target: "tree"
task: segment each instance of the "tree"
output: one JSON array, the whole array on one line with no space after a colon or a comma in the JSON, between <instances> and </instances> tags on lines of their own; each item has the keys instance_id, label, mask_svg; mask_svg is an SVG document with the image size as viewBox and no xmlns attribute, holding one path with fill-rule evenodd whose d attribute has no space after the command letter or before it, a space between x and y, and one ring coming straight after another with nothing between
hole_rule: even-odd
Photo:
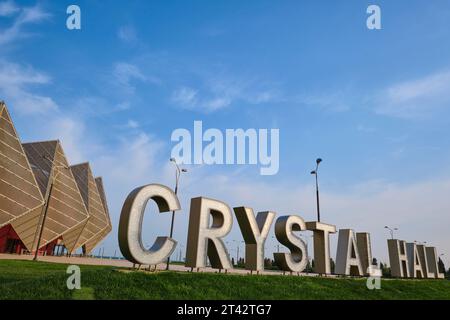
<instances>
[{"instance_id":1,"label":"tree","mask_svg":"<svg viewBox=\"0 0 450 320\"><path fill-rule=\"evenodd\" d=\"M391 271L389 267L388 268L387 264L382 264L384 263L380 262L380 268L382 272L382 276L387 278L391 277Z\"/></svg>"},{"instance_id":2,"label":"tree","mask_svg":"<svg viewBox=\"0 0 450 320\"><path fill-rule=\"evenodd\" d=\"M335 263L333 259L331 257L330 259L330 264L331 274L334 274L335 272Z\"/></svg>"},{"instance_id":3,"label":"tree","mask_svg":"<svg viewBox=\"0 0 450 320\"><path fill-rule=\"evenodd\" d=\"M372 265L377 266L378 266L378 262L376 258L373 258L372 261Z\"/></svg>"},{"instance_id":4,"label":"tree","mask_svg":"<svg viewBox=\"0 0 450 320\"><path fill-rule=\"evenodd\" d=\"M278 266L274 260L270 260L271 262L271 267L272 265L271 269L274 270L280 270L279 266Z\"/></svg>"},{"instance_id":5,"label":"tree","mask_svg":"<svg viewBox=\"0 0 450 320\"><path fill-rule=\"evenodd\" d=\"M312 273L313 271L313 269L310 261L308 259L307 267L306 265L305 271L308 273Z\"/></svg>"}]
</instances>

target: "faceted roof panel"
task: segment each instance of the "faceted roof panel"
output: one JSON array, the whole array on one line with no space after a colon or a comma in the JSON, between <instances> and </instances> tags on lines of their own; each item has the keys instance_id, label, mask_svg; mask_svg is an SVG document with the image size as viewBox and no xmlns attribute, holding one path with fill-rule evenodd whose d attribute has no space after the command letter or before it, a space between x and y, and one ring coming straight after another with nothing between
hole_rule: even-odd
<instances>
[{"instance_id":1,"label":"faceted roof panel","mask_svg":"<svg viewBox=\"0 0 450 320\"><path fill-rule=\"evenodd\" d=\"M112 230L111 226L106 227L101 233L89 241L84 244L86 254L90 253L111 231Z\"/></svg>"},{"instance_id":2,"label":"faceted roof panel","mask_svg":"<svg viewBox=\"0 0 450 320\"><path fill-rule=\"evenodd\" d=\"M5 104L0 101L0 227L11 223L19 236L31 234L33 239L35 233L35 229L30 229L29 220L39 215L42 210L44 202L43 196L39 188L31 167L13 124ZM32 242L24 243L30 251Z\"/></svg>"},{"instance_id":3,"label":"faceted roof panel","mask_svg":"<svg viewBox=\"0 0 450 320\"><path fill-rule=\"evenodd\" d=\"M88 218L88 213L84 201L68 163L61 145L59 141L48 141L46 142L40 142L23 144L24 149L43 194L45 194L45 199L49 197L47 214L45 220L44 227L40 244L41 247L71 231L82 229ZM41 219L35 219L32 223L38 226L42 223Z\"/></svg>"},{"instance_id":4,"label":"faceted roof panel","mask_svg":"<svg viewBox=\"0 0 450 320\"><path fill-rule=\"evenodd\" d=\"M112 230L112 226L109 209L107 203L106 194L104 190L103 180L101 177L97 177L96 179L95 177L95 182L96 182L99 193L102 200L103 205L107 216L108 222L108 227L106 228L107 234Z\"/></svg>"},{"instance_id":5,"label":"faceted roof panel","mask_svg":"<svg viewBox=\"0 0 450 320\"><path fill-rule=\"evenodd\" d=\"M97 177L95 180L102 202L107 218L107 225L100 233L90 240L88 241L84 244L86 254L92 251L95 247L99 243L111 232L112 228L109 212L107 204L106 197L104 189L103 182L101 177Z\"/></svg>"},{"instance_id":6,"label":"faceted roof panel","mask_svg":"<svg viewBox=\"0 0 450 320\"><path fill-rule=\"evenodd\" d=\"M94 239L104 231L108 227L109 223L108 216L104 208L104 205L95 180L89 165L88 163L84 163L70 167L84 200L89 213L89 218L75 246L74 244L73 250L80 247Z\"/></svg>"}]
</instances>

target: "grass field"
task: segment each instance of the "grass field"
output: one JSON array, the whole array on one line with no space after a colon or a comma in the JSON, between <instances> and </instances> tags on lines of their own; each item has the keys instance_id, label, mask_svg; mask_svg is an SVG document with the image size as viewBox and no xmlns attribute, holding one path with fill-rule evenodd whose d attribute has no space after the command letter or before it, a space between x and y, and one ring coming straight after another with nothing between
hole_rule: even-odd
<instances>
[{"instance_id":1,"label":"grass field","mask_svg":"<svg viewBox=\"0 0 450 320\"><path fill-rule=\"evenodd\" d=\"M285 276L255 276L195 273L159 272L160 273L123 272L114 267L94 266L81 266L81 290L68 290L66 286L67 275L66 273L67 265L39 262L7 260L0 260L0 300L11 299L450 299L450 280L382 280L382 290L368 291L365 279L339 279Z\"/></svg>"}]
</instances>

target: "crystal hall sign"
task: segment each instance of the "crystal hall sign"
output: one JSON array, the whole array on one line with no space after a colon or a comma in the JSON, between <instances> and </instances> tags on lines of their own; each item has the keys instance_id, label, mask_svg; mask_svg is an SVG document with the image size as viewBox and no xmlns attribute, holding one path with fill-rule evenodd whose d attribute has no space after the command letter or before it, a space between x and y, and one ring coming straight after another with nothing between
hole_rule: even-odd
<instances>
[{"instance_id":1,"label":"crystal hall sign","mask_svg":"<svg viewBox=\"0 0 450 320\"><path fill-rule=\"evenodd\" d=\"M276 213L268 211L255 214L251 208L237 207L233 209L245 243L245 269L258 272L264 270L264 247L270 228L274 225L275 238L290 251L286 253L274 253L274 261L281 270L291 272L303 272L308 264L307 246L303 240L298 236L298 232L309 230L313 232L314 246L314 272L321 274L331 274L329 235L336 233L336 226L319 222L305 222L303 218L297 215L280 216L275 221ZM142 242L142 225L147 201L152 200L156 203L160 213L181 210L178 196L169 188L159 184L151 184L134 189L128 196L122 208L119 227L119 246L124 257L133 263L143 265L155 265L165 262L174 251L178 242L170 237L159 236L150 248L146 249ZM191 199L185 267L198 268L206 267L206 258L208 258L212 268L229 270L233 267L223 239L231 231L233 223L233 212L227 204L221 201L203 197ZM392 276L400 278L445 278L439 271L437 249L393 239L388 241L388 247ZM335 273L340 275L367 276L373 275L371 240L369 233L359 233L349 229L340 229L336 257Z\"/></svg>"}]
</instances>

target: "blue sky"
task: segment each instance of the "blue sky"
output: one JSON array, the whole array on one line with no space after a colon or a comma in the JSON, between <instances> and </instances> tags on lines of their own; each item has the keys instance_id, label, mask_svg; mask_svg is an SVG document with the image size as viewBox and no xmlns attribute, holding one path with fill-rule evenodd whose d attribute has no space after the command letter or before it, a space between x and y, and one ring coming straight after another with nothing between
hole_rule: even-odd
<instances>
[{"instance_id":1,"label":"blue sky","mask_svg":"<svg viewBox=\"0 0 450 320\"><path fill-rule=\"evenodd\" d=\"M234 206L245 205L261 211L274 209L279 215L297 213L311 221L315 215L313 180L309 173L317 156L324 159L320 172L324 220L340 227L372 232L375 255L386 261L385 223L400 227L400 237L406 240L428 241L450 256L448 232L450 204L447 199L450 189L450 111L450 4L445 1L307 1L90 1L0 1L0 97L7 103L23 141L60 138L71 163L90 160L95 173L104 177L113 219L117 223L122 203L129 191L142 184L157 182L173 185L173 168L168 161L172 145L170 134L177 128L193 129L193 120L202 120L204 128L280 128L280 170L276 176L260 176L256 166L191 166L181 185L182 212L177 219L174 235L185 245L189 197L201 195L218 198ZM144 235L149 240L168 231L168 215L147 215L148 230ZM382 14L382 30L369 31L366 27L366 7L371 4L380 5ZM65 27L67 6L74 3L81 7L82 30L70 31ZM103 245L110 254L117 248L115 227ZM230 239L241 239L236 223Z\"/></svg>"}]
</instances>

